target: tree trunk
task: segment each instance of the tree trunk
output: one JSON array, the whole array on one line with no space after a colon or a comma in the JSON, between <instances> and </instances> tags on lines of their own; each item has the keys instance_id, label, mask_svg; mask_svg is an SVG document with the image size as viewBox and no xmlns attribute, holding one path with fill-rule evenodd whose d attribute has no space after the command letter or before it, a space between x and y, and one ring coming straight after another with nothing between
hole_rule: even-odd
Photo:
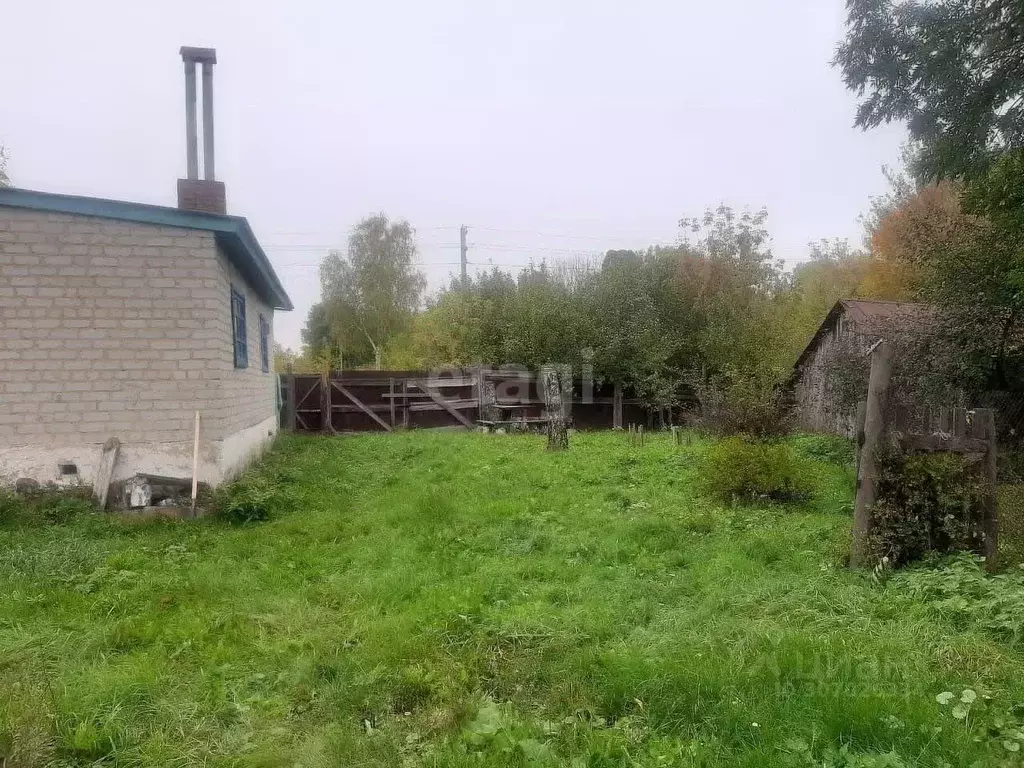
<instances>
[{"instance_id":1,"label":"tree trunk","mask_svg":"<svg viewBox=\"0 0 1024 768\"><path fill-rule=\"evenodd\" d=\"M567 450L569 446L567 424L563 399L563 384L559 370L552 368L544 368L541 373L541 380L546 413L548 420L548 451L555 451Z\"/></svg>"}]
</instances>

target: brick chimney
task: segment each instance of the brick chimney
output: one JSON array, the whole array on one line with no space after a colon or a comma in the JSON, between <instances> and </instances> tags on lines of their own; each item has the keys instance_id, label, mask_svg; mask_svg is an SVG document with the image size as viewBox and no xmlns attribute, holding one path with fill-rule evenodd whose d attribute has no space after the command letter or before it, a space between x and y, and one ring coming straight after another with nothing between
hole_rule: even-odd
<instances>
[{"instance_id":1,"label":"brick chimney","mask_svg":"<svg viewBox=\"0 0 1024 768\"><path fill-rule=\"evenodd\" d=\"M180 50L185 70L187 178L177 181L178 205L179 209L226 215L226 197L224 184L215 180L214 124L213 105L213 66L216 62L216 49L184 46ZM204 172L202 180L198 176L198 157L196 71L196 64L201 64L203 100L203 150Z\"/></svg>"}]
</instances>

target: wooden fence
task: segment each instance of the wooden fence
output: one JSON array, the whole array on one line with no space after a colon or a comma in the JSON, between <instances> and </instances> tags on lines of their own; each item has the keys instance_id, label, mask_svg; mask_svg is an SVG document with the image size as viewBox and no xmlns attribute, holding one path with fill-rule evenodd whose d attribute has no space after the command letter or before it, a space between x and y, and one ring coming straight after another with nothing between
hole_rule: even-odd
<instances>
[{"instance_id":1,"label":"wooden fence","mask_svg":"<svg viewBox=\"0 0 1024 768\"><path fill-rule=\"evenodd\" d=\"M368 431L391 431L397 428L474 427L482 421L502 425L543 419L544 401L536 373L522 371L469 368L440 373L424 371L355 371L327 374L280 374L281 428L294 431L332 433ZM575 428L614 428L629 423L642 423L651 426L670 426L678 411L670 407L650 408L619 386L608 383L598 386L586 381L574 380L571 397L564 398L570 421Z\"/></svg>"},{"instance_id":2,"label":"wooden fence","mask_svg":"<svg viewBox=\"0 0 1024 768\"><path fill-rule=\"evenodd\" d=\"M985 557L989 568L994 570L999 547L999 515L997 505L998 465L998 437L994 411L989 408L940 408L926 410L923 421L904 409L894 408L889 396L894 350L888 342L880 341L871 349L871 366L867 399L857 405L858 439L857 482L852 537L851 564L856 566L869 564L869 535L873 527L873 508L877 500L878 484L877 450L884 440L892 440L907 454L941 452L962 454L972 461L981 463L985 494L980 520L983 537L981 552Z\"/></svg>"}]
</instances>

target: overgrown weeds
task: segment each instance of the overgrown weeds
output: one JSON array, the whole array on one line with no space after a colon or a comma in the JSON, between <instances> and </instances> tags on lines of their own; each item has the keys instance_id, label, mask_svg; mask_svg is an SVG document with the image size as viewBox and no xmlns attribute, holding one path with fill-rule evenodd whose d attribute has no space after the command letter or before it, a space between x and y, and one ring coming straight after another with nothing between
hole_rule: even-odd
<instances>
[{"instance_id":1,"label":"overgrown weeds","mask_svg":"<svg viewBox=\"0 0 1024 768\"><path fill-rule=\"evenodd\" d=\"M660 768L664 766L755 766L998 765L1010 752L984 734L996 715L957 721L935 695L973 688L997 714L1024 700L1024 664L1005 634L977 630L974 619L952 619L932 597L884 587L835 566L835 551L848 545L849 469L792 449L814 480L810 503L752 501L733 506L701 493L710 439L679 447L660 433L639 449L618 433L579 433L568 452L549 454L538 437L415 432L340 438L284 436L264 463L221 494L225 500L266 510L268 521L233 527L202 519L141 526L99 525L87 518L56 525L0 527L0 753L10 766L56 765L363 766Z\"/></svg>"},{"instance_id":2,"label":"overgrown weeds","mask_svg":"<svg viewBox=\"0 0 1024 768\"><path fill-rule=\"evenodd\" d=\"M91 488L84 486L59 487L55 485L45 485L18 493L0 489L0 526L65 525L92 515L97 511L91 495Z\"/></svg>"},{"instance_id":3,"label":"overgrown weeds","mask_svg":"<svg viewBox=\"0 0 1024 768\"><path fill-rule=\"evenodd\" d=\"M893 576L891 582L894 586L923 601L932 612L961 629L979 628L990 632L1014 646L1024 647L1024 568L1016 568L1004 574L992 575L985 572L983 558L967 553L962 553L940 561L932 560L914 568L907 569Z\"/></svg>"}]
</instances>

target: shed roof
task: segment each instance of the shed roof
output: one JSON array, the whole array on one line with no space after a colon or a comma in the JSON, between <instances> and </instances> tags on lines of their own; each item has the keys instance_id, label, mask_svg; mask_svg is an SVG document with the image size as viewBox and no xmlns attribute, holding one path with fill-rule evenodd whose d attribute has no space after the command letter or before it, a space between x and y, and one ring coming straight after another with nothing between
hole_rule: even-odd
<instances>
[{"instance_id":1,"label":"shed roof","mask_svg":"<svg viewBox=\"0 0 1024 768\"><path fill-rule=\"evenodd\" d=\"M840 299L830 310L797 360L794 366L794 371L798 370L815 349L820 341L833 327L841 315L846 315L851 318L856 328L865 331L880 330L883 325L894 322L906 326L906 330L913 330L928 320L934 311L933 307L925 304L880 300Z\"/></svg>"},{"instance_id":2,"label":"shed roof","mask_svg":"<svg viewBox=\"0 0 1024 768\"><path fill-rule=\"evenodd\" d=\"M212 232L217 242L234 265L259 294L275 309L292 311L293 305L245 217L223 215L100 198L57 194L14 188L0 188L0 207L20 208L38 211L103 218L135 223L156 225Z\"/></svg>"}]
</instances>

